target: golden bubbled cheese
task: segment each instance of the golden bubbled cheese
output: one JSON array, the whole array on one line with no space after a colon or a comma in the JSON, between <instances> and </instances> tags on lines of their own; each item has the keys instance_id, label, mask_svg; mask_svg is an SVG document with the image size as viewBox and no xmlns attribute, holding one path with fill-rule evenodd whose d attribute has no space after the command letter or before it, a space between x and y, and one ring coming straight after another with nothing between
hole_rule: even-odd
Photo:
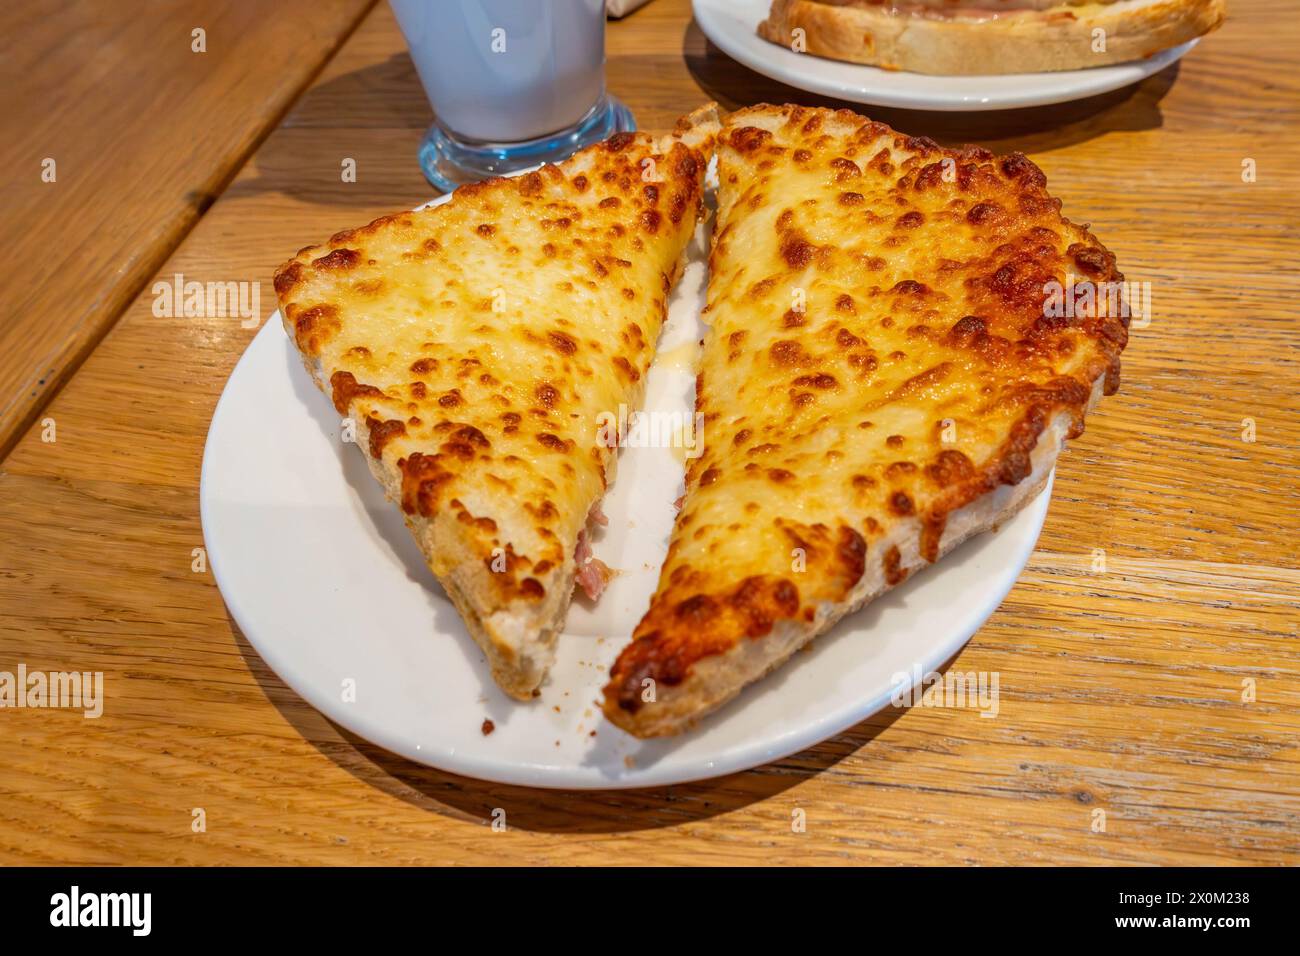
<instances>
[{"instance_id":1,"label":"golden bubbled cheese","mask_svg":"<svg viewBox=\"0 0 1300 956\"><path fill-rule=\"evenodd\" d=\"M1127 324L1114 309L1083 317L1057 317L1043 306L1051 282L1119 283L1114 258L1084 229L1063 219L1039 169L1021 154L998 157L976 147L950 151L853 114L788 106L751 108L730 115L719 137L719 207L710 262L707 333L697 386L697 411L704 415L703 454L689 464L684 500L651 606L613 669L604 707L610 719L638 735L673 733L738 692L844 613L941 554L950 515L1030 475L1032 452L1046 428L1078 435L1095 385L1114 391Z\"/></svg>"},{"instance_id":2,"label":"golden bubbled cheese","mask_svg":"<svg viewBox=\"0 0 1300 956\"><path fill-rule=\"evenodd\" d=\"M600 441L599 415L639 403L671 288L700 211L708 132L688 122L672 137L624 134L532 173L461 187L445 205L385 217L302 250L275 274L285 327L319 386L331 397L338 413L351 419L372 470L401 508L429 562L487 655L497 681L515 697L529 697L543 677L573 589L575 545L591 510L611 480L616 452Z\"/></svg>"}]
</instances>

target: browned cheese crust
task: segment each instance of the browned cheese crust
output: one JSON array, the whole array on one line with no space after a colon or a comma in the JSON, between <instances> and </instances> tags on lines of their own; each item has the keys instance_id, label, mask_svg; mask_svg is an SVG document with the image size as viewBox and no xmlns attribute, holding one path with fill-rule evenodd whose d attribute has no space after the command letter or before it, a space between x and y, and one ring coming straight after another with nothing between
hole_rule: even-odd
<instances>
[{"instance_id":1,"label":"browned cheese crust","mask_svg":"<svg viewBox=\"0 0 1300 956\"><path fill-rule=\"evenodd\" d=\"M687 467L685 495L655 596L605 687L605 715L638 736L677 733L843 615L966 537L1015 512L1040 488L1062 438L1078 435L1094 391L1114 392L1128 329L1123 307L1100 305L1090 316L1056 317L1044 304L1051 282L1121 283L1114 257L1086 229L1063 218L1039 168L1020 153L998 157L981 148L944 149L846 111L760 106L730 115L719 138L719 201L710 266L706 338L697 385L697 411L704 416L703 453ZM981 512L1005 485L1019 490Z\"/></svg>"},{"instance_id":2,"label":"browned cheese crust","mask_svg":"<svg viewBox=\"0 0 1300 956\"><path fill-rule=\"evenodd\" d=\"M768 17L757 26L760 37L794 50L796 37L807 54L897 70L938 75L1004 74L1083 69L1144 59L1217 29L1226 16L1226 0L1126 0L1095 2L1064 0L1050 5L1020 0L1010 9L991 0L962 7L919 0L908 3L884 3L873 0L774 0Z\"/></svg>"},{"instance_id":3,"label":"browned cheese crust","mask_svg":"<svg viewBox=\"0 0 1300 956\"><path fill-rule=\"evenodd\" d=\"M671 138L625 133L533 173L461 187L443 206L387 216L302 250L274 276L284 322L309 371L340 414L355 421L358 445L391 498L399 504L427 559L487 656L495 678L511 695L527 699L543 678L573 590L575 540L613 475L616 452L599 441L598 415L624 403L637 408L672 284L699 214L711 135L689 118Z\"/></svg>"}]
</instances>

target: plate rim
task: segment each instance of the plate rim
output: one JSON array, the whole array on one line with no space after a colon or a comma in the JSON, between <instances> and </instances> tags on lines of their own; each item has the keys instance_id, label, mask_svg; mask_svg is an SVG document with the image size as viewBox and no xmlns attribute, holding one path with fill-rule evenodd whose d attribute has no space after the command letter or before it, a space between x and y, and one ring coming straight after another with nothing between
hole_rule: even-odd
<instances>
[{"instance_id":1,"label":"plate rim","mask_svg":"<svg viewBox=\"0 0 1300 956\"><path fill-rule=\"evenodd\" d=\"M847 70L860 71L864 80L918 76L932 79L931 75L885 70L874 66L793 53L749 33L743 39L728 32L717 18L735 14L725 8L744 3L760 4L764 0L692 0L692 17L707 39L738 63L773 80L808 92L858 103L900 109L941 112L988 112L1058 104L1099 95L1139 82L1182 58L1199 43L1200 37L1156 53L1146 59L1080 70L1015 74L940 77L958 88L971 86L973 81L1016 76L1027 81L1012 92L983 97L970 92L944 97L934 95L870 89L865 85L851 85L846 81L822 78L794 67L798 59L811 59ZM1049 93L1033 93L1034 78L1076 77L1078 85ZM758 55L754 41L760 42L776 56L772 62Z\"/></svg>"}]
</instances>

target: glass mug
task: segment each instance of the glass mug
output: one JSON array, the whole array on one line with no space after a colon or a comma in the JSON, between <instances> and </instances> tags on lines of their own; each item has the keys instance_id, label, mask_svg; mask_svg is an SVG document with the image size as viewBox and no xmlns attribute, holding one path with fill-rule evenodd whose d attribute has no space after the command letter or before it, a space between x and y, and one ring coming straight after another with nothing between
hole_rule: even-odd
<instances>
[{"instance_id":1,"label":"glass mug","mask_svg":"<svg viewBox=\"0 0 1300 956\"><path fill-rule=\"evenodd\" d=\"M620 131L636 129L631 113L604 89L605 0L389 0L436 118L419 148L419 162L429 182L445 192L465 183L567 157L576 150Z\"/></svg>"}]
</instances>

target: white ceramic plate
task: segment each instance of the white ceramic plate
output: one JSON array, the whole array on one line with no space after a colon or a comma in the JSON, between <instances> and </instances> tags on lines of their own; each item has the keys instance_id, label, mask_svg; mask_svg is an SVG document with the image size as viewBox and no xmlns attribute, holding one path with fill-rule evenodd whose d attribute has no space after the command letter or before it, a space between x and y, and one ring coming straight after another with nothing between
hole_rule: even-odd
<instances>
[{"instance_id":1,"label":"white ceramic plate","mask_svg":"<svg viewBox=\"0 0 1300 956\"><path fill-rule=\"evenodd\" d=\"M575 598L554 666L538 700L520 705L496 689L483 658L357 449L341 441L340 418L303 368L277 314L271 317L237 364L217 406L205 446L201 485L201 515L209 562L232 616L259 654L290 687L341 726L404 757L458 774L511 784L591 789L668 785L739 771L801 751L858 723L889 704L900 674L928 673L952 657L999 605L1028 559L1047 511L1051 486L998 532L981 535L852 617L685 736L641 742L602 720L598 702L610 665L648 604L666 550L684 467L672 449L627 447L603 508L611 522L594 537L594 554L621 572L595 606ZM681 357L701 336L708 240L701 225L682 279L674 290L656 364L648 375L646 408L666 412L692 410L695 374ZM490 736L481 733L485 719L496 725Z\"/></svg>"},{"instance_id":2,"label":"white ceramic plate","mask_svg":"<svg viewBox=\"0 0 1300 956\"><path fill-rule=\"evenodd\" d=\"M1140 61L1084 70L1027 74L946 77L887 70L797 53L762 39L754 31L770 10L771 0L693 0L694 18L707 37L730 57L759 73L800 89L855 102L902 108L942 111L981 111L1044 105L1084 98L1127 86L1155 73L1181 58L1199 41L1193 40Z\"/></svg>"}]
</instances>

